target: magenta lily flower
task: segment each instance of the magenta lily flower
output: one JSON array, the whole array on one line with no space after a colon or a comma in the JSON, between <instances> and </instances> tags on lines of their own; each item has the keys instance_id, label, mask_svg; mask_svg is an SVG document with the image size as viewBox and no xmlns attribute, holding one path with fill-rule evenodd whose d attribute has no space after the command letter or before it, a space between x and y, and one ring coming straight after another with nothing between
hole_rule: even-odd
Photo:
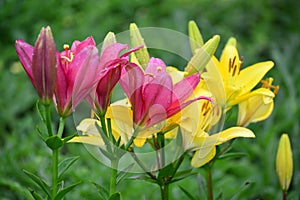
<instances>
[{"instance_id":1,"label":"magenta lily flower","mask_svg":"<svg viewBox=\"0 0 300 200\"><path fill-rule=\"evenodd\" d=\"M134 64L127 65L124 69L120 81L120 83L131 103L133 112L133 120L136 126L149 127L158 123L174 115L193 102L200 99L205 99L210 100L208 97L197 97L191 100L187 100L194 90L200 80L200 75L196 73L183 79L183 80L173 85L171 77L166 71L166 66L164 62L157 58L151 58L145 71L145 72L138 66Z\"/></svg>"},{"instance_id":2,"label":"magenta lily flower","mask_svg":"<svg viewBox=\"0 0 300 200\"><path fill-rule=\"evenodd\" d=\"M91 91L96 85L99 79L97 75L98 73L99 57L95 42L92 37L88 37L88 38L81 42L76 40L72 45L70 50L68 45L64 46L65 51L57 54L58 63L56 84L55 91L55 101L57 110L60 115L65 117L71 114L76 107L82 100L88 96Z\"/></svg>"},{"instance_id":3,"label":"magenta lily flower","mask_svg":"<svg viewBox=\"0 0 300 200\"><path fill-rule=\"evenodd\" d=\"M50 104L52 100L54 92L56 75L57 68L56 57L56 49L55 44L50 27L46 27L41 29L40 33L37 39L34 47L21 40L17 40L15 44L16 51L18 55L19 59L32 83L35 88L42 103L46 104Z\"/></svg>"},{"instance_id":4,"label":"magenta lily flower","mask_svg":"<svg viewBox=\"0 0 300 200\"><path fill-rule=\"evenodd\" d=\"M93 100L90 98L87 99L92 106L94 102L98 115L105 115L107 108L110 102L110 96L113 89L118 82L121 76L121 72L123 67L128 64L128 59L129 61L128 55L132 52L137 50L138 48L131 50L120 56L119 57L120 52L129 47L128 45L116 43L105 48L101 55L100 60L99 69L101 70L99 75L100 79L94 91L92 92Z\"/></svg>"}]
</instances>

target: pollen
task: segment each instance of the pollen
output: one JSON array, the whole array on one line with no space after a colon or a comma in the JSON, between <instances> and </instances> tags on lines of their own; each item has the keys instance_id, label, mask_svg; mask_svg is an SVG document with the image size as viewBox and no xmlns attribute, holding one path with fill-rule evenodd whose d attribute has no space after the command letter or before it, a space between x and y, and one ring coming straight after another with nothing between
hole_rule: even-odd
<instances>
[{"instance_id":1,"label":"pollen","mask_svg":"<svg viewBox=\"0 0 300 200\"><path fill-rule=\"evenodd\" d=\"M273 78L269 77L271 78L266 78L265 80L261 80L262 86L260 87L264 88L271 89L269 90L273 89L273 93L276 95L277 94L279 90L279 86L276 86L272 85L273 81Z\"/></svg>"},{"instance_id":2,"label":"pollen","mask_svg":"<svg viewBox=\"0 0 300 200\"><path fill-rule=\"evenodd\" d=\"M63 47L65 51L65 55L67 56L62 56L60 57L70 63L70 61L71 63L74 57L73 51L72 53L69 49L69 45L68 44L64 44Z\"/></svg>"},{"instance_id":3,"label":"pollen","mask_svg":"<svg viewBox=\"0 0 300 200\"><path fill-rule=\"evenodd\" d=\"M157 72L161 72L162 71L162 67L158 66L160 67L157 67Z\"/></svg>"}]
</instances>

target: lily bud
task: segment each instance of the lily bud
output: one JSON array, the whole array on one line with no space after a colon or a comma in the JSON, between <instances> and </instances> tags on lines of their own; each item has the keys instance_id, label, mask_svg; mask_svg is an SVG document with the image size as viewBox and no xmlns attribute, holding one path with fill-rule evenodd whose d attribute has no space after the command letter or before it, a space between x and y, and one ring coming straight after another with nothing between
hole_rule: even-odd
<instances>
[{"instance_id":1,"label":"lily bud","mask_svg":"<svg viewBox=\"0 0 300 200\"><path fill-rule=\"evenodd\" d=\"M56 58L56 49L55 44L50 27L42 28L42 29L35 44L33 53L32 62L32 70L33 78L37 92L43 104L48 104L52 101L55 85L57 67Z\"/></svg>"},{"instance_id":2,"label":"lily bud","mask_svg":"<svg viewBox=\"0 0 300 200\"><path fill-rule=\"evenodd\" d=\"M131 23L130 26L130 35L131 43L133 48L141 46L143 46L143 48L141 48L137 51L132 54L137 60L142 68L145 69L149 61L150 57L146 46L143 38L136 24L135 23Z\"/></svg>"},{"instance_id":3,"label":"lily bud","mask_svg":"<svg viewBox=\"0 0 300 200\"><path fill-rule=\"evenodd\" d=\"M202 47L204 44L202 36L198 27L194 20L190 21L189 20L188 29L190 41L190 44L193 55L195 55L196 51L194 51L198 48Z\"/></svg>"},{"instance_id":4,"label":"lily bud","mask_svg":"<svg viewBox=\"0 0 300 200\"><path fill-rule=\"evenodd\" d=\"M216 50L220 40L220 36L218 35L216 35L209 40L201 47L195 50L195 54L194 55L189 62L185 69L185 72L188 72L188 76L197 72L202 72L205 67L212 57Z\"/></svg>"},{"instance_id":5,"label":"lily bud","mask_svg":"<svg viewBox=\"0 0 300 200\"><path fill-rule=\"evenodd\" d=\"M289 138L287 134L282 134L281 138L280 139L277 153L276 162L276 169L280 184L281 188L283 191L287 191L290 185L292 177L293 171L293 163L292 152Z\"/></svg>"}]
</instances>

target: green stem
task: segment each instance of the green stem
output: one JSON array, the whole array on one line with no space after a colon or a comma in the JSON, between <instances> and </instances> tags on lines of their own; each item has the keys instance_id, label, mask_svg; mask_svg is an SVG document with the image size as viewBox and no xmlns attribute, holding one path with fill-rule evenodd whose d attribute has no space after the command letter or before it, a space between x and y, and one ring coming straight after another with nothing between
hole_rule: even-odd
<instances>
[{"instance_id":1,"label":"green stem","mask_svg":"<svg viewBox=\"0 0 300 200\"><path fill-rule=\"evenodd\" d=\"M104 115L100 115L100 120L102 128L102 130L103 130L105 135L108 137L106 125L105 120L105 116Z\"/></svg>"},{"instance_id":2,"label":"green stem","mask_svg":"<svg viewBox=\"0 0 300 200\"><path fill-rule=\"evenodd\" d=\"M287 191L283 190L282 193L282 200L286 200L287 198Z\"/></svg>"},{"instance_id":3,"label":"green stem","mask_svg":"<svg viewBox=\"0 0 300 200\"><path fill-rule=\"evenodd\" d=\"M65 118L64 117L60 117L60 121L59 125L58 134L57 132L58 137L62 138L62 136L65 124Z\"/></svg>"},{"instance_id":4,"label":"green stem","mask_svg":"<svg viewBox=\"0 0 300 200\"><path fill-rule=\"evenodd\" d=\"M212 176L212 163L210 163L208 164L207 173L207 188L208 196L208 200L213 200L213 191Z\"/></svg>"},{"instance_id":5,"label":"green stem","mask_svg":"<svg viewBox=\"0 0 300 200\"><path fill-rule=\"evenodd\" d=\"M169 187L168 186L170 185L166 184L161 184L163 185L160 185L161 192L161 196L162 200L168 200L169 198Z\"/></svg>"},{"instance_id":6,"label":"green stem","mask_svg":"<svg viewBox=\"0 0 300 200\"><path fill-rule=\"evenodd\" d=\"M53 164L52 173L52 188L53 186L52 195L52 199L54 199L57 193L57 188L58 172L58 149L54 149L53 151L52 149L52 166Z\"/></svg>"},{"instance_id":7,"label":"green stem","mask_svg":"<svg viewBox=\"0 0 300 200\"><path fill-rule=\"evenodd\" d=\"M117 159L113 159L112 161L111 159L111 170L110 185L110 196L114 194L116 192L117 176L118 161Z\"/></svg>"},{"instance_id":8,"label":"green stem","mask_svg":"<svg viewBox=\"0 0 300 200\"><path fill-rule=\"evenodd\" d=\"M45 113L46 117L45 115L46 121L46 125L48 133L48 136L52 136L53 135L52 126L51 121L52 123L51 119L50 106L50 104L48 105L49 104L45 105L44 104L45 109Z\"/></svg>"},{"instance_id":9,"label":"green stem","mask_svg":"<svg viewBox=\"0 0 300 200\"><path fill-rule=\"evenodd\" d=\"M138 128L134 129L134 130L133 134L128 142L125 147L125 151L126 149L127 151L132 144L134 140L138 134L139 130L139 128Z\"/></svg>"}]
</instances>

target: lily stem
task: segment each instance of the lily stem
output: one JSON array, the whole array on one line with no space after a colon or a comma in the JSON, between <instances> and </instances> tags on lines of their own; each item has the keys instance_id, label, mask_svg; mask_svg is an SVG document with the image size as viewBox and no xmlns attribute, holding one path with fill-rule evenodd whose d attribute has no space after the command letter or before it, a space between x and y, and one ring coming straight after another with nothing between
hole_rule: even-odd
<instances>
[{"instance_id":1,"label":"lily stem","mask_svg":"<svg viewBox=\"0 0 300 200\"><path fill-rule=\"evenodd\" d=\"M57 136L60 138L62 138L62 136L65 124L65 118L64 117L60 117L59 129L58 130Z\"/></svg>"},{"instance_id":2,"label":"lily stem","mask_svg":"<svg viewBox=\"0 0 300 200\"><path fill-rule=\"evenodd\" d=\"M287 191L283 190L282 193L282 200L286 200L287 196Z\"/></svg>"},{"instance_id":3,"label":"lily stem","mask_svg":"<svg viewBox=\"0 0 300 200\"><path fill-rule=\"evenodd\" d=\"M111 162L111 171L110 186L110 196L114 194L116 190L117 178L117 174L118 160L116 159L112 159Z\"/></svg>"},{"instance_id":4,"label":"lily stem","mask_svg":"<svg viewBox=\"0 0 300 200\"><path fill-rule=\"evenodd\" d=\"M52 199L55 199L55 197L57 193L57 187L58 171L58 149L53 149L52 152L52 166L53 164L52 173L52 185L53 189L52 190Z\"/></svg>"},{"instance_id":5,"label":"lily stem","mask_svg":"<svg viewBox=\"0 0 300 200\"><path fill-rule=\"evenodd\" d=\"M213 190L212 175L212 163L208 163L207 174L207 186L208 200L213 200Z\"/></svg>"},{"instance_id":6,"label":"lily stem","mask_svg":"<svg viewBox=\"0 0 300 200\"><path fill-rule=\"evenodd\" d=\"M48 133L48 136L52 136L53 134L52 128L52 124L50 123L52 123L51 118L50 107L50 103L49 105L47 104L43 106L45 107L45 113L46 117L45 115L46 121L46 125Z\"/></svg>"},{"instance_id":7,"label":"lily stem","mask_svg":"<svg viewBox=\"0 0 300 200\"><path fill-rule=\"evenodd\" d=\"M160 185L161 192L161 196L162 200L168 200L169 198L169 185L167 184L162 183L164 184Z\"/></svg>"}]
</instances>

